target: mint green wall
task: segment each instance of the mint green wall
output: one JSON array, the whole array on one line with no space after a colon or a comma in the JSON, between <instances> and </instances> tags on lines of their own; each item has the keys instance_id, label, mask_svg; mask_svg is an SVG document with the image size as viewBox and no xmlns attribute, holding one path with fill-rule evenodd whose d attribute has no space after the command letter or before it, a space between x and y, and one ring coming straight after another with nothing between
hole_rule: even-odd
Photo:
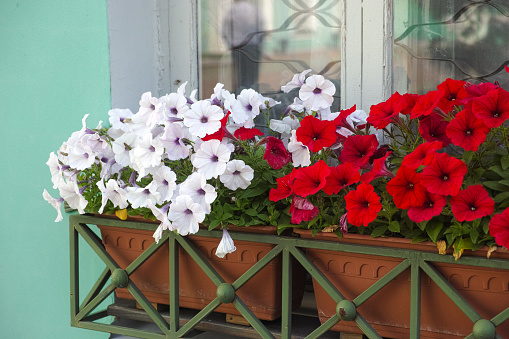
<instances>
[{"instance_id":1,"label":"mint green wall","mask_svg":"<svg viewBox=\"0 0 509 339\"><path fill-rule=\"evenodd\" d=\"M110 104L109 56L106 0L69 1L63 0L0 0L0 144L2 157L0 168L0 338L107 338L108 334L69 327L69 278L68 225L66 221L55 223L56 211L41 198L44 187L55 196L46 162L51 151L56 151L72 132L81 128L81 117L90 112L89 125L95 127L99 120L106 120ZM84 281L95 279L96 270L105 267L84 258L83 264L88 267Z\"/></svg>"}]
</instances>

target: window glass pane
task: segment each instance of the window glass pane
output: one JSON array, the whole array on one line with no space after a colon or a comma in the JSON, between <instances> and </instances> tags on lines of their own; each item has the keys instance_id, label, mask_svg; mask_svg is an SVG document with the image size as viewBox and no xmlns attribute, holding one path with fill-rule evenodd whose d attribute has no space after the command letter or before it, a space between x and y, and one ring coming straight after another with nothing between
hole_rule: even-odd
<instances>
[{"instance_id":1,"label":"window glass pane","mask_svg":"<svg viewBox=\"0 0 509 339\"><path fill-rule=\"evenodd\" d=\"M394 90L403 93L408 92L421 94L427 91L435 89L438 84L448 78L467 80L474 83L499 81L503 85L508 85L509 77L502 66L509 61L509 3L505 0L480 1L464 0L394 0L394 75L393 80Z\"/></svg>"},{"instance_id":2,"label":"window glass pane","mask_svg":"<svg viewBox=\"0 0 509 339\"><path fill-rule=\"evenodd\" d=\"M260 0L256 1L240 0L199 0L199 34L200 92L202 97L209 97L217 81L225 84L225 88L238 94L243 88L253 88L264 94L286 103L280 87L290 81L293 75L311 68L314 74L321 74L335 83L339 96L340 64L341 51L340 46L341 36L342 0ZM339 108L339 97L335 101L335 106Z\"/></svg>"}]
</instances>

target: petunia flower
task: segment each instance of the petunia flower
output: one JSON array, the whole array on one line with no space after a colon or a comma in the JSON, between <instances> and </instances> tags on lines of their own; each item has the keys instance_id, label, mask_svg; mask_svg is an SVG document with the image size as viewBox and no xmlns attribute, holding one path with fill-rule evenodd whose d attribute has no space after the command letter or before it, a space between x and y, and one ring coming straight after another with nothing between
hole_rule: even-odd
<instances>
[{"instance_id":1,"label":"petunia flower","mask_svg":"<svg viewBox=\"0 0 509 339\"><path fill-rule=\"evenodd\" d=\"M164 152L164 146L159 138L153 138L151 133L144 135L144 136L130 152L130 160L133 165L134 169L139 172L140 177L144 177L147 173L148 169L156 167L160 165L162 160L162 156Z\"/></svg>"},{"instance_id":2,"label":"petunia flower","mask_svg":"<svg viewBox=\"0 0 509 339\"><path fill-rule=\"evenodd\" d=\"M53 183L53 188L56 189L63 178L62 176L63 168L59 162L57 155L53 152L51 152L48 160L46 163L48 166L50 170L52 183Z\"/></svg>"},{"instance_id":3,"label":"petunia flower","mask_svg":"<svg viewBox=\"0 0 509 339\"><path fill-rule=\"evenodd\" d=\"M386 161L388 157L393 153L391 152L386 152L384 156L377 158L373 160L373 164L371 170L363 174L362 174L361 178L362 182L369 183L373 180L380 177L387 177L391 178L395 176L386 166Z\"/></svg>"},{"instance_id":4,"label":"petunia flower","mask_svg":"<svg viewBox=\"0 0 509 339\"><path fill-rule=\"evenodd\" d=\"M222 238L216 250L215 255L220 258L224 258L227 254L232 253L237 250L235 248L233 240L229 234L226 228L223 228L223 233Z\"/></svg>"},{"instance_id":5,"label":"petunia flower","mask_svg":"<svg viewBox=\"0 0 509 339\"><path fill-rule=\"evenodd\" d=\"M239 188L246 189L251 183L254 177L254 170L242 160L234 159L227 163L225 172L220 176L220 181L228 188L235 191Z\"/></svg>"},{"instance_id":6,"label":"petunia flower","mask_svg":"<svg viewBox=\"0 0 509 339\"><path fill-rule=\"evenodd\" d=\"M273 169L278 170L290 162L291 156L286 149L282 141L274 137L270 136L266 138L266 149L263 157Z\"/></svg>"},{"instance_id":7,"label":"petunia flower","mask_svg":"<svg viewBox=\"0 0 509 339\"><path fill-rule=\"evenodd\" d=\"M326 183L326 177L330 174L330 170L328 166L323 160L320 160L311 166L298 168L295 173L294 188L294 193L300 196L303 197L314 194L324 187Z\"/></svg>"},{"instance_id":8,"label":"petunia flower","mask_svg":"<svg viewBox=\"0 0 509 339\"><path fill-rule=\"evenodd\" d=\"M186 195L179 195L171 205L168 213L168 217L172 223L176 231L181 235L195 234L199 229L199 223L203 222L205 216L205 212L200 204L194 202L190 196Z\"/></svg>"},{"instance_id":9,"label":"petunia flower","mask_svg":"<svg viewBox=\"0 0 509 339\"><path fill-rule=\"evenodd\" d=\"M161 135L160 140L165 150L165 154L168 159L173 161L178 160L184 159L188 157L190 152L190 146L185 143L186 134L184 128L180 124L174 123L166 125L162 137Z\"/></svg>"},{"instance_id":10,"label":"petunia flower","mask_svg":"<svg viewBox=\"0 0 509 339\"><path fill-rule=\"evenodd\" d=\"M223 174L226 168L226 163L230 160L231 150L225 145L218 140L213 139L203 142L198 150L191 159L193 165L197 168L199 173L202 173L205 177L207 179L215 178L220 175Z\"/></svg>"},{"instance_id":11,"label":"petunia flower","mask_svg":"<svg viewBox=\"0 0 509 339\"><path fill-rule=\"evenodd\" d=\"M452 213L458 221L471 221L490 215L494 210L494 200L489 195L482 185L472 185L464 190L460 190L458 194L450 199Z\"/></svg>"},{"instance_id":12,"label":"petunia flower","mask_svg":"<svg viewBox=\"0 0 509 339\"><path fill-rule=\"evenodd\" d=\"M60 195L68 204L72 209L77 209L79 214L84 214L86 206L88 205L88 201L81 195L80 189L75 181L68 180L66 181L61 181L58 188Z\"/></svg>"},{"instance_id":13,"label":"petunia flower","mask_svg":"<svg viewBox=\"0 0 509 339\"><path fill-rule=\"evenodd\" d=\"M402 115L410 115L412 110L418 101L419 101L420 95L416 94L406 93L407 94L403 94L399 102L399 107L398 109Z\"/></svg>"},{"instance_id":14,"label":"petunia flower","mask_svg":"<svg viewBox=\"0 0 509 339\"><path fill-rule=\"evenodd\" d=\"M432 163L425 168L422 173L420 178L422 183L426 188L426 190L432 193L444 195L445 196L450 195L454 196L457 195L462 185L464 176L467 172L467 167L464 162L445 153L437 153L434 157Z\"/></svg>"},{"instance_id":15,"label":"petunia flower","mask_svg":"<svg viewBox=\"0 0 509 339\"><path fill-rule=\"evenodd\" d=\"M303 101L303 105L307 108L314 111L327 108L331 106L333 102L333 96L336 91L334 84L320 75L313 75L308 77L305 82L301 87L299 91L299 98Z\"/></svg>"},{"instance_id":16,"label":"petunia flower","mask_svg":"<svg viewBox=\"0 0 509 339\"><path fill-rule=\"evenodd\" d=\"M70 167L79 170L83 170L91 167L95 160L96 155L91 148L91 147L86 144L79 142L74 145L68 155L68 162Z\"/></svg>"},{"instance_id":17,"label":"petunia flower","mask_svg":"<svg viewBox=\"0 0 509 339\"><path fill-rule=\"evenodd\" d=\"M509 249L509 208L506 208L502 213L494 215L491 220L489 225L489 229L490 235L494 237L497 245L507 247L505 248Z\"/></svg>"},{"instance_id":18,"label":"petunia flower","mask_svg":"<svg viewBox=\"0 0 509 339\"><path fill-rule=\"evenodd\" d=\"M384 102L371 106L369 116L366 121L378 129L382 129L391 123L401 126L402 124L401 118L399 116L401 106L399 103L402 97L398 92L395 92L389 99Z\"/></svg>"},{"instance_id":19,"label":"petunia flower","mask_svg":"<svg viewBox=\"0 0 509 339\"><path fill-rule=\"evenodd\" d=\"M306 199L302 198L298 196L293 196L291 205L288 212L292 215L291 220L291 224L298 224L304 221L310 221L318 215L319 211L318 207L314 205Z\"/></svg>"},{"instance_id":20,"label":"petunia flower","mask_svg":"<svg viewBox=\"0 0 509 339\"><path fill-rule=\"evenodd\" d=\"M101 192L102 199L100 208L98 211L99 213L103 213L104 208L109 200L112 202L114 207L121 209L127 208L128 204L126 197L126 193L125 189L121 188L116 180L110 178L105 185L103 180L99 180L97 183L97 186Z\"/></svg>"},{"instance_id":21,"label":"petunia flower","mask_svg":"<svg viewBox=\"0 0 509 339\"><path fill-rule=\"evenodd\" d=\"M465 89L467 94L467 97L461 100L460 104L464 105L472 101L477 98L487 94L489 92L498 88L499 88L499 85L486 82L487 83L483 83L477 84L478 85L468 83L465 85Z\"/></svg>"},{"instance_id":22,"label":"petunia flower","mask_svg":"<svg viewBox=\"0 0 509 339\"><path fill-rule=\"evenodd\" d=\"M421 175L414 170L405 166L401 166L398 170L395 177L390 180L386 185L387 191L393 198L393 200L397 208L402 209L407 209L414 206L422 206L426 197L426 188L421 184L420 179Z\"/></svg>"},{"instance_id":23,"label":"petunia flower","mask_svg":"<svg viewBox=\"0 0 509 339\"><path fill-rule=\"evenodd\" d=\"M310 156L310 152L307 146L301 142L297 140L296 130L291 130L291 136L290 141L288 144L288 149L291 154L292 158L292 163L294 167L305 166L309 166L311 163Z\"/></svg>"},{"instance_id":24,"label":"petunia flower","mask_svg":"<svg viewBox=\"0 0 509 339\"><path fill-rule=\"evenodd\" d=\"M360 178L359 169L350 163L347 162L334 167L330 167L330 174L326 178L326 183L322 190L328 195L337 194L341 189L345 187L353 184L359 182Z\"/></svg>"},{"instance_id":25,"label":"petunia flower","mask_svg":"<svg viewBox=\"0 0 509 339\"><path fill-rule=\"evenodd\" d=\"M162 111L165 118L176 118L183 119L184 115L189 109L186 98L184 95L176 93L171 93L164 96L159 99L162 105Z\"/></svg>"},{"instance_id":26,"label":"petunia flower","mask_svg":"<svg viewBox=\"0 0 509 339\"><path fill-rule=\"evenodd\" d=\"M253 89L243 89L237 97L236 101L232 105L231 110L231 115L234 122L247 128L251 128L255 126L254 119L260 112L260 108L263 103L261 99L260 100L261 95Z\"/></svg>"},{"instance_id":27,"label":"petunia flower","mask_svg":"<svg viewBox=\"0 0 509 339\"><path fill-rule=\"evenodd\" d=\"M234 134L235 137L240 140L249 140L255 138L255 136L262 136L263 134L259 129L253 128L249 128L241 127L235 131Z\"/></svg>"},{"instance_id":28,"label":"petunia flower","mask_svg":"<svg viewBox=\"0 0 509 339\"><path fill-rule=\"evenodd\" d=\"M457 114L453 120L451 120L447 127L446 132L452 143L463 148L468 151L472 151L476 152L481 144L485 141L487 134L490 130L484 123L482 119L477 118L470 109L466 108Z\"/></svg>"},{"instance_id":29,"label":"petunia flower","mask_svg":"<svg viewBox=\"0 0 509 339\"><path fill-rule=\"evenodd\" d=\"M451 79L449 78L437 86L437 89L442 92L442 96L440 100L438 105L443 112L447 113L451 112L456 105L460 105L460 102L468 96L468 93L466 92L465 85L468 83L465 81Z\"/></svg>"},{"instance_id":30,"label":"petunia flower","mask_svg":"<svg viewBox=\"0 0 509 339\"><path fill-rule=\"evenodd\" d=\"M374 153L378 147L379 144L375 135L355 135L348 137L344 143L344 146L338 159L342 163L348 162L352 163L356 167L361 167L367 164L370 158Z\"/></svg>"},{"instance_id":31,"label":"petunia flower","mask_svg":"<svg viewBox=\"0 0 509 339\"><path fill-rule=\"evenodd\" d=\"M431 115L435 109L438 105L443 95L442 91L437 90L435 91L431 91L426 94L419 97L419 99L412 109L410 113L410 119L414 119L418 117Z\"/></svg>"},{"instance_id":32,"label":"petunia flower","mask_svg":"<svg viewBox=\"0 0 509 339\"><path fill-rule=\"evenodd\" d=\"M221 126L221 119L225 116L221 108L212 104L208 101L203 100L192 104L191 109L183 113L184 120L183 121L185 126L189 128L190 133L200 138L204 137L208 134L211 134L219 130Z\"/></svg>"},{"instance_id":33,"label":"petunia flower","mask_svg":"<svg viewBox=\"0 0 509 339\"><path fill-rule=\"evenodd\" d=\"M192 200L200 205L206 213L210 213L211 209L211 205L217 197L217 193L214 187L206 182L205 178L200 172L195 172L188 176L185 180L180 186L179 195L186 195L192 198Z\"/></svg>"},{"instance_id":34,"label":"petunia flower","mask_svg":"<svg viewBox=\"0 0 509 339\"><path fill-rule=\"evenodd\" d=\"M293 183L295 179L295 174L298 169L293 169L292 172L282 177L276 179L277 184L277 188L272 188L269 194L269 200L275 202L279 201L288 197L294 193L293 187Z\"/></svg>"},{"instance_id":35,"label":"petunia flower","mask_svg":"<svg viewBox=\"0 0 509 339\"><path fill-rule=\"evenodd\" d=\"M331 146L336 140L336 128L335 124L329 121L323 121L312 116L306 116L301 122L300 126L296 132L297 140L306 145L311 152L315 153L321 150L325 147Z\"/></svg>"},{"instance_id":36,"label":"petunia flower","mask_svg":"<svg viewBox=\"0 0 509 339\"><path fill-rule=\"evenodd\" d=\"M166 201L170 201L173 195L173 193L176 187L176 180L177 180L175 172L170 168L166 166L160 166L153 174L153 180L156 184L157 187L156 190L160 195L160 199L156 202L161 204Z\"/></svg>"},{"instance_id":37,"label":"petunia flower","mask_svg":"<svg viewBox=\"0 0 509 339\"><path fill-rule=\"evenodd\" d=\"M449 123L441 116L437 114L431 114L420 121L419 127L419 131L421 135L425 140L429 142L438 141L442 142L442 147L445 147L450 144L451 140L447 135L447 127Z\"/></svg>"},{"instance_id":38,"label":"petunia flower","mask_svg":"<svg viewBox=\"0 0 509 339\"><path fill-rule=\"evenodd\" d=\"M57 212L57 217L54 222L59 222L63 220L63 218L61 210L61 206L65 199L61 198L57 199L52 197L47 191L48 190L44 189L43 194L43 198L55 208Z\"/></svg>"},{"instance_id":39,"label":"petunia flower","mask_svg":"<svg viewBox=\"0 0 509 339\"><path fill-rule=\"evenodd\" d=\"M115 154L115 161L119 164L126 167L131 165L130 151L138 144L139 140L135 134L131 133L126 133L116 139L112 143L112 149Z\"/></svg>"},{"instance_id":40,"label":"petunia flower","mask_svg":"<svg viewBox=\"0 0 509 339\"><path fill-rule=\"evenodd\" d=\"M481 119L486 126L490 128L498 127L504 123L505 121L509 119L509 92L501 88L499 88L489 92L485 95L475 99L472 104L472 111L477 118Z\"/></svg>"},{"instance_id":41,"label":"petunia flower","mask_svg":"<svg viewBox=\"0 0 509 339\"><path fill-rule=\"evenodd\" d=\"M411 206L408 211L408 215L409 219L417 223L431 220L435 216L440 215L443 209L447 203L447 199L442 195L432 193L425 191L425 199L421 206Z\"/></svg>"},{"instance_id":42,"label":"petunia flower","mask_svg":"<svg viewBox=\"0 0 509 339\"><path fill-rule=\"evenodd\" d=\"M401 165L416 170L422 165L426 166L430 164L437 150L440 150L442 147L442 142L438 141L433 142L427 142L420 145L412 152L404 157Z\"/></svg>"},{"instance_id":43,"label":"petunia flower","mask_svg":"<svg viewBox=\"0 0 509 339\"><path fill-rule=\"evenodd\" d=\"M292 89L296 88L300 88L304 83L305 77L310 71L311 73L311 68L300 73L295 74L290 82L283 86L281 86L281 90L285 93L289 93Z\"/></svg>"},{"instance_id":44,"label":"petunia flower","mask_svg":"<svg viewBox=\"0 0 509 339\"><path fill-rule=\"evenodd\" d=\"M145 187L127 187L127 191L126 198L133 208L137 208L147 206L148 203L156 204L160 198L160 194L157 190L157 184L153 181Z\"/></svg>"},{"instance_id":45,"label":"petunia flower","mask_svg":"<svg viewBox=\"0 0 509 339\"><path fill-rule=\"evenodd\" d=\"M227 132L226 125L228 121L229 115L230 117L230 112L229 112L220 120L221 124L221 125L217 131L211 134L207 134L206 136L202 138L203 141L207 141L209 140L216 139L220 141L222 141Z\"/></svg>"},{"instance_id":46,"label":"petunia flower","mask_svg":"<svg viewBox=\"0 0 509 339\"><path fill-rule=\"evenodd\" d=\"M161 107L162 105L158 98L152 97L151 92L143 93L139 103L140 106L139 110L133 118L139 122L143 122L146 126L150 127L154 126L162 121Z\"/></svg>"},{"instance_id":47,"label":"petunia flower","mask_svg":"<svg viewBox=\"0 0 509 339\"><path fill-rule=\"evenodd\" d=\"M377 213L381 210L382 206L380 202L380 197L375 193L372 185L364 183L358 185L357 189L349 192L345 197L348 222L355 226L367 226L377 217Z\"/></svg>"},{"instance_id":48,"label":"petunia flower","mask_svg":"<svg viewBox=\"0 0 509 339\"><path fill-rule=\"evenodd\" d=\"M124 133L129 131L131 127L129 123L132 117L133 117L133 113L128 109L113 109L108 112L110 125L110 130L115 129L123 132ZM109 134L109 129L108 132Z\"/></svg>"}]
</instances>

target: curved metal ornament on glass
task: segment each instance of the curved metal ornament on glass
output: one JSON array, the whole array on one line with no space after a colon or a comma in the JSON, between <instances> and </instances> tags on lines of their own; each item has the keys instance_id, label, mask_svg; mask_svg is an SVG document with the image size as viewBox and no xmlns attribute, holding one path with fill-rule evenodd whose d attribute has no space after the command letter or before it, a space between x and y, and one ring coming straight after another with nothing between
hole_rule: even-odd
<instances>
[{"instance_id":1,"label":"curved metal ornament on glass","mask_svg":"<svg viewBox=\"0 0 509 339\"><path fill-rule=\"evenodd\" d=\"M402 93L408 92L421 94L434 89L436 85L447 78L460 79L476 83L497 81L504 86L509 85L509 77L504 68L509 62L509 3L505 0L474 1L470 0L394 0L394 66L393 89Z\"/></svg>"},{"instance_id":2,"label":"curved metal ornament on glass","mask_svg":"<svg viewBox=\"0 0 509 339\"><path fill-rule=\"evenodd\" d=\"M279 88L291 79L294 74L311 68L314 74L320 74L333 81L337 88L334 109L339 109L340 77L342 0L260 0L256 1L240 0L199 0L199 75L200 91L203 98L210 95L216 83L223 83L227 89L238 94L244 88L253 88L265 96L271 97L286 104L291 104Z\"/></svg>"}]
</instances>

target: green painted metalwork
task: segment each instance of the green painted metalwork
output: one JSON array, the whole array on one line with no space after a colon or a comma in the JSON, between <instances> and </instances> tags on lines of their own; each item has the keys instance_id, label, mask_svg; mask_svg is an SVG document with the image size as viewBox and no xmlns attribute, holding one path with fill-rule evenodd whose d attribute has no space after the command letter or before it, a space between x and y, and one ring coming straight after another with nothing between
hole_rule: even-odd
<instances>
[{"instance_id":1,"label":"green painted metalwork","mask_svg":"<svg viewBox=\"0 0 509 339\"><path fill-rule=\"evenodd\" d=\"M159 243L150 246L123 271L105 250L99 238L87 225L102 225L155 231L156 225L151 223L114 220L84 215L72 215L70 219L70 258L71 326L144 338L178 338L187 335L222 303L232 303L263 339L275 337L234 292L242 286L271 261L279 257L282 261L282 303L281 338L291 338L292 331L292 260L298 261L337 304L337 314L312 331L306 338L318 338L340 321L350 321L356 324L368 338L382 338L358 311L358 307L406 270L411 270L410 338L419 338L420 332L421 274L427 274L472 322L472 332L467 338L477 339L500 338L496 333L496 327L509 319L509 307L491 319L482 319L478 313L430 263L455 263L454 257L433 253L348 244L287 236L280 236L246 233L230 233L234 240L254 241L273 244L274 248L230 285L221 276L187 238L174 233L165 234ZM303 248L312 248L398 258L403 261L354 299L349 302L306 255ZM217 287L217 297L180 328L179 321L179 248L186 251ZM129 278L139 267L165 243L169 244L169 321L165 320ZM107 310L95 310L116 288L125 286L162 333L158 333L95 322L109 315ZM104 263L106 267L79 306L79 240L80 235ZM504 269L509 270L509 260L474 257L462 257L456 264ZM201 230L195 235L220 238L223 232Z\"/></svg>"}]
</instances>

